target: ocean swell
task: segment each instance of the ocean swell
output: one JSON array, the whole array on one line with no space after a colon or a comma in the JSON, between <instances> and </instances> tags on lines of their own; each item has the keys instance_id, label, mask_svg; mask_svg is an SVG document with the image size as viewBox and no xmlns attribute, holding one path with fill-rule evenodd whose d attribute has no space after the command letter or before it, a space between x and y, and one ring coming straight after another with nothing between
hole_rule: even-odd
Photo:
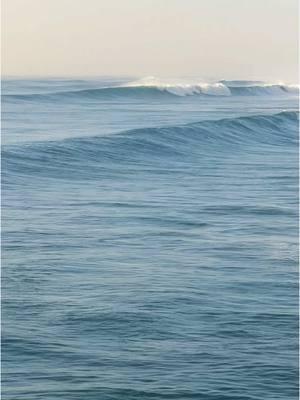
<instances>
[{"instance_id":1,"label":"ocean swell","mask_svg":"<svg viewBox=\"0 0 300 400\"><path fill-rule=\"evenodd\" d=\"M86 137L53 141L38 142L28 145L17 146L19 145L7 146L3 151L3 164L5 173L51 176L57 178L66 177L90 177L109 168L120 168L120 164L131 166L141 165L162 166L171 164L198 162L206 157L217 157L221 154L226 157L226 152L250 150L256 151L264 146L274 147L285 146L293 146L297 145L298 117L298 112L282 112L274 115L260 115L211 121L204 121L178 126L136 129L104 137Z\"/></svg>"}]
</instances>

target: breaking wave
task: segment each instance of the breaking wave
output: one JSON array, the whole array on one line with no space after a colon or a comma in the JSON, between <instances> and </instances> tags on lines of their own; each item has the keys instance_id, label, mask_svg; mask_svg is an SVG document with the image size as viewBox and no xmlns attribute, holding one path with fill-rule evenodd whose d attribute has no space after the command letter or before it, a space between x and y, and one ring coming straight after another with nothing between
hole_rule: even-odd
<instances>
[{"instance_id":1,"label":"breaking wave","mask_svg":"<svg viewBox=\"0 0 300 400\"><path fill-rule=\"evenodd\" d=\"M123 97L148 97L177 96L181 97L197 95L200 96L249 96L270 95L299 94L299 85L290 85L282 83L266 83L258 81L220 81L211 83L205 82L181 82L169 80L159 80L152 77L147 77L139 80L113 86L72 90L46 93L12 94L7 94L2 96L5 100L38 101L73 99L75 100L88 99L105 99Z\"/></svg>"}]
</instances>

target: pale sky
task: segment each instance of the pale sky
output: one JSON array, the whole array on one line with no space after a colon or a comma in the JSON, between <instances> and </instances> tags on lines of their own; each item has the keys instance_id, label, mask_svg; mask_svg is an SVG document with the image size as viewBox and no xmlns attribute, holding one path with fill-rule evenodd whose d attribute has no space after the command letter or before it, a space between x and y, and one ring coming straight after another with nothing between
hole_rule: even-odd
<instances>
[{"instance_id":1,"label":"pale sky","mask_svg":"<svg viewBox=\"0 0 300 400\"><path fill-rule=\"evenodd\" d=\"M298 42L298 0L2 0L2 74L24 76L85 76L118 75L171 77L192 76L213 78L282 80L288 82L297 82Z\"/></svg>"}]
</instances>

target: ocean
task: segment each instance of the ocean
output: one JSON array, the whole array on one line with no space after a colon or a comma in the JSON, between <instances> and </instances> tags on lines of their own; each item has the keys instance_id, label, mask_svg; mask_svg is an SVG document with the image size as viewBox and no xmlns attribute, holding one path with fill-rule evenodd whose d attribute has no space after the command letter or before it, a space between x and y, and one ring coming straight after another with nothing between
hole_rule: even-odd
<instances>
[{"instance_id":1,"label":"ocean","mask_svg":"<svg viewBox=\"0 0 300 400\"><path fill-rule=\"evenodd\" d=\"M296 86L253 81L188 82L184 81L103 77L92 79L5 79L2 85L2 400L174 400L293 400L298 398L298 94Z\"/></svg>"}]
</instances>

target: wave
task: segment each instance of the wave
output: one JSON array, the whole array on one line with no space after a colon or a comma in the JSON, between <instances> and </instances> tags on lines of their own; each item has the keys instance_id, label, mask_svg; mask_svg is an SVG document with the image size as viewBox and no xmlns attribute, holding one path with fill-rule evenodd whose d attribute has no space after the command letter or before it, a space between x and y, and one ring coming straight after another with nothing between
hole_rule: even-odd
<instances>
[{"instance_id":1,"label":"wave","mask_svg":"<svg viewBox=\"0 0 300 400\"><path fill-rule=\"evenodd\" d=\"M50 93L12 94L1 95L4 100L35 101L71 100L79 100L83 99L94 100L103 100L126 97L142 98L169 96L185 97L188 96L207 96L212 97L217 96L247 96L270 95L295 94L299 93L299 85L289 85L281 83L266 83L258 81L221 81L213 83L202 82L196 83L186 83L175 81L161 81L151 77L141 79L137 81L130 82L114 86L95 88L68 90Z\"/></svg>"},{"instance_id":2,"label":"wave","mask_svg":"<svg viewBox=\"0 0 300 400\"><path fill-rule=\"evenodd\" d=\"M292 85L270 84L268 85L263 85L241 86L230 86L229 88L232 96L233 95L247 96L264 95L276 95L292 93L290 94L296 94L298 93L298 89L296 86Z\"/></svg>"},{"instance_id":3,"label":"wave","mask_svg":"<svg viewBox=\"0 0 300 400\"><path fill-rule=\"evenodd\" d=\"M299 85L289 85L282 83L268 83L261 81L237 80L230 81L226 80L223 80L213 83L202 82L198 83L182 83L175 81L161 81L153 77L147 77L134 82L125 84L126 87L141 87L156 88L160 90L165 91L178 96L200 95L219 96L244 95L274 94L283 93L298 93L299 89Z\"/></svg>"},{"instance_id":4,"label":"wave","mask_svg":"<svg viewBox=\"0 0 300 400\"><path fill-rule=\"evenodd\" d=\"M213 121L206 121L169 127L145 128L121 132L110 136L73 138L57 141L36 142L28 145L11 145L4 148L2 154L3 174L36 175L45 177L73 179L88 179L96 176L109 177L112 171L117 174L122 174L122 166L131 169L145 167L158 168L164 173L168 173L170 165L174 168L179 165L182 169L182 163L189 165L196 162L197 164L208 157L212 158L225 157L233 152L250 151L263 151L265 145L280 148L297 145L299 116L297 112L286 111L273 115L257 115Z\"/></svg>"}]
</instances>

